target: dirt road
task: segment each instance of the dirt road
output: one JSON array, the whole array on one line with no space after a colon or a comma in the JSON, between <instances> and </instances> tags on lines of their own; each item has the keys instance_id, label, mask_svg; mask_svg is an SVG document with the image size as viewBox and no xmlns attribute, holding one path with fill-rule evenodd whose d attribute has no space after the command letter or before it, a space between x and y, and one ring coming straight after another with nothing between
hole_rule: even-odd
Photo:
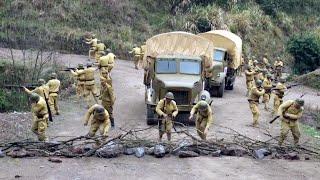
<instances>
[{"instance_id":1,"label":"dirt road","mask_svg":"<svg viewBox=\"0 0 320 180\"><path fill-rule=\"evenodd\" d=\"M249 158L224 157L220 158L207 157L203 157L188 159L180 159L176 157L169 157L161 159L156 159L152 157L146 156L140 159L130 156L124 156L114 159L85 158L79 159L63 159L63 162L59 164L54 164L47 161L47 158L38 158L18 159L4 158L0 159L0 179L14 179L14 175L20 175L22 179L96 179L207 179L316 179L320 179L320 162L308 161L264 160L259 161ZM116 92L117 100L115 106L115 120L117 128L110 133L113 134L118 133L120 127L124 128L137 127L146 127L145 116L144 93L144 87L142 83L143 72L135 70L132 62L127 61L117 60L116 65L112 73L114 88ZM250 137L258 139L268 139L264 134L266 128L275 136L279 134L279 123L277 122L270 126L267 122L272 118L269 112L262 111L262 117L260 123L260 128L253 128L248 126L251 122L251 115L245 95L244 77L237 78L237 83L234 90L226 93L224 98L214 98L213 108L215 112L215 124L230 127ZM61 115L55 118L55 122L49 126L48 136L74 136L83 135L88 132L88 127L84 127L82 120L85 110L84 103L73 98L61 102ZM86 56L66 55L60 58L61 62L73 65L86 61ZM313 95L311 90L307 90L311 92L305 96L307 104L320 104L320 97ZM221 128L214 126L210 130L210 137L214 136L222 139ZM299 89L292 89L289 97L295 97L300 94ZM150 134L146 135L148 138L157 139L156 130ZM303 142L311 139L304 135ZM173 138L179 138L178 134ZM288 141L292 142L291 137Z\"/></svg>"}]
</instances>

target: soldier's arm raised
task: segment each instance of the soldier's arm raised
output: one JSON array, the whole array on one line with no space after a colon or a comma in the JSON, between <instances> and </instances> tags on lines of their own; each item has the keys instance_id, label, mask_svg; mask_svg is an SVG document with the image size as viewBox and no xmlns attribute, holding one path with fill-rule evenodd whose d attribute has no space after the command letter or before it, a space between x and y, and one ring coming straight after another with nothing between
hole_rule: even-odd
<instances>
[{"instance_id":1,"label":"soldier's arm raised","mask_svg":"<svg viewBox=\"0 0 320 180\"><path fill-rule=\"evenodd\" d=\"M31 91L25 87L23 86L24 91L28 94L30 95L34 92L32 91Z\"/></svg>"}]
</instances>

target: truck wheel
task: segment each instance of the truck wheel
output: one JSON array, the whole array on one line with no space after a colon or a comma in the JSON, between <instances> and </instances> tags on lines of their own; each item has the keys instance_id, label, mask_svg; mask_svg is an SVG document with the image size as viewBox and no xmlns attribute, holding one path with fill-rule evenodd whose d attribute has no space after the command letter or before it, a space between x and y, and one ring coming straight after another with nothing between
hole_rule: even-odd
<instances>
[{"instance_id":1,"label":"truck wheel","mask_svg":"<svg viewBox=\"0 0 320 180\"><path fill-rule=\"evenodd\" d=\"M157 123L157 116L155 112L155 109L150 106L152 105L147 105L147 125L153 125Z\"/></svg>"},{"instance_id":2,"label":"truck wheel","mask_svg":"<svg viewBox=\"0 0 320 180\"><path fill-rule=\"evenodd\" d=\"M225 81L223 81L223 82L218 88L217 93L217 97L223 97L225 85Z\"/></svg>"}]
</instances>

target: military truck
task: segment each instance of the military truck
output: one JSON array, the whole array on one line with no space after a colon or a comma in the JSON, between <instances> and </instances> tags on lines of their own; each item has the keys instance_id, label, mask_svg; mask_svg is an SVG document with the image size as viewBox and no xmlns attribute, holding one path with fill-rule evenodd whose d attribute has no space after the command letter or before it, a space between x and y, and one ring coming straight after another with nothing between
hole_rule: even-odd
<instances>
[{"instance_id":1,"label":"military truck","mask_svg":"<svg viewBox=\"0 0 320 180\"><path fill-rule=\"evenodd\" d=\"M145 99L147 115L147 124L150 125L158 122L157 116L155 109L157 104L165 95L169 91L173 93L179 110L179 114L176 118L176 121L187 124L193 123L188 120L189 113L193 106L199 99L204 89L204 78L211 76L208 72L212 67L212 57L213 47L211 42L199 36L190 33L182 32L171 32L154 36L146 41L146 51L144 55L143 64L145 70L144 81L145 86L146 86Z\"/></svg>"},{"instance_id":2,"label":"military truck","mask_svg":"<svg viewBox=\"0 0 320 180\"><path fill-rule=\"evenodd\" d=\"M242 41L240 37L235 34L225 30L214 30L205 33L197 34L201 37L208 39L212 43L214 47L214 51L212 51L212 55L214 63L212 70L212 77L208 79L206 85L205 89L209 91L212 96L223 97L224 89L229 90L233 90L234 85L236 77L236 73L239 69L241 61L242 47Z\"/></svg>"}]
</instances>

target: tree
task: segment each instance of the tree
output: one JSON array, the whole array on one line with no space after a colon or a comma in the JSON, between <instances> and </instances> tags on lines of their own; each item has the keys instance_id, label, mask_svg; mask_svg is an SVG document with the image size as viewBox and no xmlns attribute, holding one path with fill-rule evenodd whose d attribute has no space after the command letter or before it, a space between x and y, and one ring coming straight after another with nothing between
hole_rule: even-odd
<instances>
[{"instance_id":1,"label":"tree","mask_svg":"<svg viewBox=\"0 0 320 180\"><path fill-rule=\"evenodd\" d=\"M299 74L307 73L308 72L313 71L316 69L320 66L320 36L316 34L312 33L307 33L309 34L303 34L294 36L288 41L287 45L287 49L290 54L294 57L293 72Z\"/></svg>"}]
</instances>

